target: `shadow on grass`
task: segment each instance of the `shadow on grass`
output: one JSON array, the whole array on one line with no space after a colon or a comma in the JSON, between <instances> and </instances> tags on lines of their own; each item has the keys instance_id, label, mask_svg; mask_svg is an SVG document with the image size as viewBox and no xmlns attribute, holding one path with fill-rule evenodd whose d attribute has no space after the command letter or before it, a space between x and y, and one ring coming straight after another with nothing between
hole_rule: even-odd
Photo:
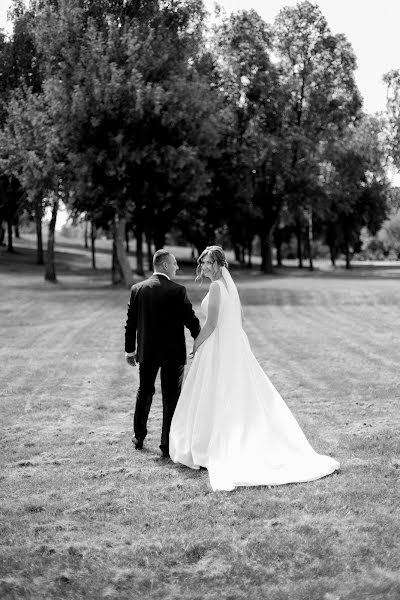
<instances>
[{"instance_id":1,"label":"shadow on grass","mask_svg":"<svg viewBox=\"0 0 400 600\"><path fill-rule=\"evenodd\" d=\"M379 265L355 263L349 271L342 266L331 269L327 262L321 263L312 271L306 268L300 269L293 265L276 267L271 275L261 272L259 266L255 264L252 268L231 264L231 273L238 285L243 304L301 305L310 302L311 291L305 290L290 295L278 293L274 293L274 283L285 279L362 281L371 280L378 281L400 279L400 263ZM90 250L86 250L83 245L66 239L61 239L56 245L56 268L58 283L57 287L70 290L126 290L125 286L112 284L111 279L111 246L103 247L108 241L101 240L96 250L99 266L95 270L91 266ZM44 266L36 264L36 249L32 239L16 240L14 253L9 253L5 247L0 248L0 268L2 272L19 279L9 283L16 284L19 288L36 289L49 289L49 283L44 281ZM192 302L199 302L208 291L208 280L201 287L195 280L196 263L183 256L179 256L179 248L173 249L179 261L180 270L176 281L189 287ZM144 279L133 272L134 283ZM135 257L135 253L131 252L129 258ZM152 272L146 271L146 278ZM105 261L110 263L105 267ZM26 282L21 281L25 276ZM46 251L44 255L46 261Z\"/></svg>"},{"instance_id":2,"label":"shadow on grass","mask_svg":"<svg viewBox=\"0 0 400 600\"><path fill-rule=\"evenodd\" d=\"M270 278L289 277L319 279L317 278L330 279L365 279L400 278L400 264L397 260L394 265L383 264L385 265L367 264L365 265L361 263L353 264L350 269L340 266L333 268L327 266L317 267L312 271L306 268L299 269L298 267L288 266L275 267L273 273L269 275L262 273L257 269L243 269L242 272L246 275L246 271L250 276L256 276Z\"/></svg>"},{"instance_id":3,"label":"shadow on grass","mask_svg":"<svg viewBox=\"0 0 400 600\"><path fill-rule=\"evenodd\" d=\"M85 248L83 244L68 240L68 238L60 238L56 243L56 249L60 249L60 248L76 250L81 254L84 253L90 253L91 251L90 247ZM100 255L103 254L111 256L112 250L111 240L107 240L110 244L108 248L103 245L105 243L96 244L95 251L96 255Z\"/></svg>"},{"instance_id":4,"label":"shadow on grass","mask_svg":"<svg viewBox=\"0 0 400 600\"><path fill-rule=\"evenodd\" d=\"M181 477L187 480L197 480L199 479L208 481L208 472L206 468L194 469L190 468L182 464L176 463L169 459L166 459L162 457L153 458L153 462L158 465L162 465L164 469L166 469L169 471L177 471Z\"/></svg>"},{"instance_id":5,"label":"shadow on grass","mask_svg":"<svg viewBox=\"0 0 400 600\"><path fill-rule=\"evenodd\" d=\"M22 275L37 272L43 272L45 266L37 264L37 260L36 249L29 247L19 247L11 254L5 249L0 250L0 262L3 272L13 272ZM57 273L61 274L66 273L74 273L78 275L100 274L109 272L109 269L101 268L96 270L92 269L88 259L82 252L61 251L56 250L55 256L56 268ZM44 262L46 262L47 253L45 250L44 255Z\"/></svg>"}]
</instances>

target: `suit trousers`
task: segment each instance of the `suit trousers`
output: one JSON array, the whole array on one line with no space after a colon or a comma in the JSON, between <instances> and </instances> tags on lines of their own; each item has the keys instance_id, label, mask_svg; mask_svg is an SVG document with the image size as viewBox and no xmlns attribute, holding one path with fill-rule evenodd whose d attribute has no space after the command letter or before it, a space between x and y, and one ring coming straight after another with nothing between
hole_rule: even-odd
<instances>
[{"instance_id":1,"label":"suit trousers","mask_svg":"<svg viewBox=\"0 0 400 600\"><path fill-rule=\"evenodd\" d=\"M160 447L163 452L168 452L169 448L169 434L173 415L180 395L184 373L184 365L161 363L143 362L139 364L139 387L137 393L134 417L134 433L137 441L143 441L147 434L147 423L152 401L155 391L155 381L158 371L161 370L161 387L162 393L163 415L161 441Z\"/></svg>"}]
</instances>

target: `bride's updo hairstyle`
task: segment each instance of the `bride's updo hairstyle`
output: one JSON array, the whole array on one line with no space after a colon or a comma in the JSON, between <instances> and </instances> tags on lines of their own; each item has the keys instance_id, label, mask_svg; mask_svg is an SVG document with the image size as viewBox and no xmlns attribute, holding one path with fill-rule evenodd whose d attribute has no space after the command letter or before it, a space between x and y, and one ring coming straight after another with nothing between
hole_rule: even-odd
<instances>
[{"instance_id":1,"label":"bride's updo hairstyle","mask_svg":"<svg viewBox=\"0 0 400 600\"><path fill-rule=\"evenodd\" d=\"M213 263L213 269L215 274L223 267L228 268L228 263L226 259L225 254L223 250L220 246L212 245L214 246L207 246L203 252L200 255L197 261L196 277L196 281L200 281L201 284L203 280L201 265L203 258L208 255L210 259Z\"/></svg>"}]
</instances>

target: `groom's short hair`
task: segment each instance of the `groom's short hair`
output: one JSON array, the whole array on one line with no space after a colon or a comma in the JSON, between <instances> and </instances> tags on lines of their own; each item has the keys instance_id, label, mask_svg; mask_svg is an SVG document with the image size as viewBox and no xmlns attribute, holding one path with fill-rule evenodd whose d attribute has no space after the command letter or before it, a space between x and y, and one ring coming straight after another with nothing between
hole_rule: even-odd
<instances>
[{"instance_id":1,"label":"groom's short hair","mask_svg":"<svg viewBox=\"0 0 400 600\"><path fill-rule=\"evenodd\" d=\"M158 250L157 250L153 256L153 267L155 268L163 264L168 258L172 256L170 252L166 250L162 249Z\"/></svg>"}]
</instances>

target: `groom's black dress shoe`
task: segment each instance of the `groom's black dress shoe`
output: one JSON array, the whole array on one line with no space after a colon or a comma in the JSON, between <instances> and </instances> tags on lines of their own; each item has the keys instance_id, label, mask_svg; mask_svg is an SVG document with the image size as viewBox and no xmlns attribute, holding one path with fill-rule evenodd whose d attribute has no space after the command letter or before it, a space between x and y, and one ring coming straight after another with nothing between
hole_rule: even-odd
<instances>
[{"instance_id":1,"label":"groom's black dress shoe","mask_svg":"<svg viewBox=\"0 0 400 600\"><path fill-rule=\"evenodd\" d=\"M139 440L133 439L134 445L135 445L135 449L139 450L143 449L143 440Z\"/></svg>"},{"instance_id":2,"label":"groom's black dress shoe","mask_svg":"<svg viewBox=\"0 0 400 600\"><path fill-rule=\"evenodd\" d=\"M170 458L169 452L169 448L164 445L161 444L160 447L161 453L162 451L162 456L165 458Z\"/></svg>"}]
</instances>

